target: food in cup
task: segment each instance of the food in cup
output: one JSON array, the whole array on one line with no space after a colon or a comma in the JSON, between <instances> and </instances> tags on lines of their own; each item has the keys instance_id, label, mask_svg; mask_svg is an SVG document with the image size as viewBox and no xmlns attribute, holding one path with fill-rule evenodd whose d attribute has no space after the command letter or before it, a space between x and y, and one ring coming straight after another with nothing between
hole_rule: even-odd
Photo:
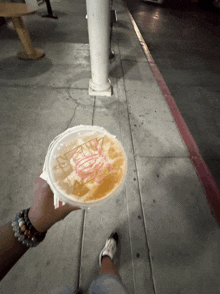
<instances>
[{"instance_id":1,"label":"food in cup","mask_svg":"<svg viewBox=\"0 0 220 294\"><path fill-rule=\"evenodd\" d=\"M83 203L94 203L111 195L121 184L125 176L126 170L126 159L122 148L117 140L113 136L105 134L94 137L84 134L84 135L60 147L57 152L53 167L53 177L56 184L59 188L74 199L75 201Z\"/></svg>"}]
</instances>

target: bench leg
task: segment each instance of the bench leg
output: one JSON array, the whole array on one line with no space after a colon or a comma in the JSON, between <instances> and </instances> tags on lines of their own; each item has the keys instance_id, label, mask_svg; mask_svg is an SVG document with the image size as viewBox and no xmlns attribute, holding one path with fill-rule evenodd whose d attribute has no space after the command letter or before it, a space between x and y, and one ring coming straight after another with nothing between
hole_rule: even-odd
<instances>
[{"instance_id":1,"label":"bench leg","mask_svg":"<svg viewBox=\"0 0 220 294\"><path fill-rule=\"evenodd\" d=\"M23 22L22 18L20 17L12 17L12 22L16 31L18 35L24 51L17 54L20 59L32 59L37 60L45 56L45 53L40 49L34 47L31 41L29 33Z\"/></svg>"}]
</instances>

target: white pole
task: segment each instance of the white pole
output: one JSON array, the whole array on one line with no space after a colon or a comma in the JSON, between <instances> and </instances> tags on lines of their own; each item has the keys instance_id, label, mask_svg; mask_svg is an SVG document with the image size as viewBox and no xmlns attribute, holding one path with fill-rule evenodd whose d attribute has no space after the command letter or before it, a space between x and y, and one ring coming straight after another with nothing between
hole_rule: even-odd
<instances>
[{"instance_id":1,"label":"white pole","mask_svg":"<svg viewBox=\"0 0 220 294\"><path fill-rule=\"evenodd\" d=\"M109 59L110 37L110 0L86 0L87 10L88 29L89 37L90 50L91 72L92 76L89 85L89 95L96 96L112 96L112 89L110 80L108 79L109 71Z\"/></svg>"}]
</instances>

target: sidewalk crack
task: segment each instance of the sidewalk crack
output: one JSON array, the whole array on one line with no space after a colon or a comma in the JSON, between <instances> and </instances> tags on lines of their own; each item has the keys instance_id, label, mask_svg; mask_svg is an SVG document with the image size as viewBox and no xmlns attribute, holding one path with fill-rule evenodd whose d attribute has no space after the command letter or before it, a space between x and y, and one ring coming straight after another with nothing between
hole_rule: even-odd
<instances>
[{"instance_id":1,"label":"sidewalk crack","mask_svg":"<svg viewBox=\"0 0 220 294\"><path fill-rule=\"evenodd\" d=\"M94 125L95 109L96 107L96 97L95 95L94 100L93 110L92 119L92 125Z\"/></svg>"}]
</instances>

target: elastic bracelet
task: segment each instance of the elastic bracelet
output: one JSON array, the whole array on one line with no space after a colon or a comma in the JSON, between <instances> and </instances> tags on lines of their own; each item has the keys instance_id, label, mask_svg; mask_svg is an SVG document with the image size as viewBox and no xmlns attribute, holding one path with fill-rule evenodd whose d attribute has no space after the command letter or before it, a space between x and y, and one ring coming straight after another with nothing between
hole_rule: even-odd
<instances>
[{"instance_id":1,"label":"elastic bracelet","mask_svg":"<svg viewBox=\"0 0 220 294\"><path fill-rule=\"evenodd\" d=\"M30 208L23 210L18 213L12 218L12 222L11 224L14 232L15 232L14 236L17 237L20 242L28 247L35 247L41 243L44 239L46 235L46 232L42 233L38 232L33 226L30 221L28 215Z\"/></svg>"}]
</instances>

